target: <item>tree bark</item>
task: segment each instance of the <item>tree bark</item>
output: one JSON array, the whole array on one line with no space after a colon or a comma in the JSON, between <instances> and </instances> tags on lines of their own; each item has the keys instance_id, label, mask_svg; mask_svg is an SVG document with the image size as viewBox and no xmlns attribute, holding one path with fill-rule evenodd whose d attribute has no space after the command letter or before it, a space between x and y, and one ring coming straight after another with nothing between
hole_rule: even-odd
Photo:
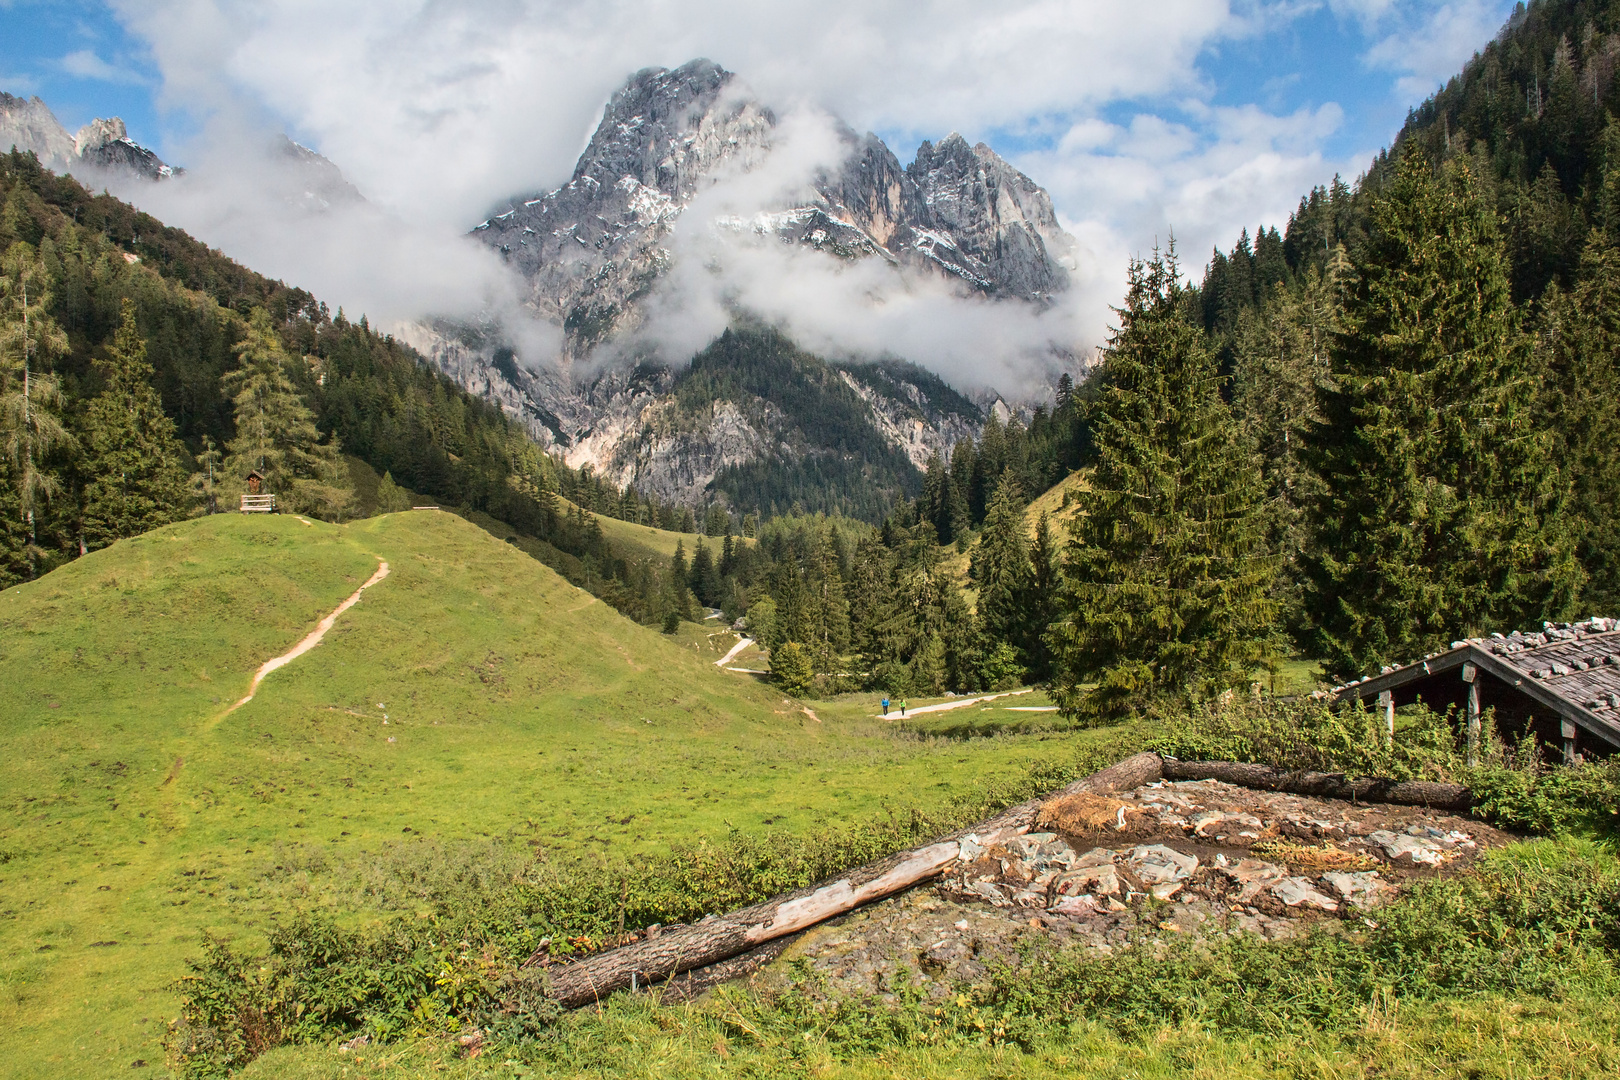
<instances>
[{"instance_id":1,"label":"tree bark","mask_svg":"<svg viewBox=\"0 0 1620 1080\"><path fill-rule=\"evenodd\" d=\"M630 985L655 982L721 961L911 887L937 875L960 855L960 840L971 833L985 843L1002 841L1029 831L1047 795L1015 806L970 828L955 832L933 843L857 868L839 879L691 925L670 928L650 938L549 969L550 997L569 1009L589 1004ZM1087 792L1103 794L1129 790L1162 777L1160 756L1150 752L1133 756L1070 785L1053 795Z\"/></svg>"},{"instance_id":2,"label":"tree bark","mask_svg":"<svg viewBox=\"0 0 1620 1080\"><path fill-rule=\"evenodd\" d=\"M1397 781L1385 778L1363 778L1351 780L1341 773L1291 772L1268 766L1228 762L1189 762L1167 759L1163 763L1163 778L1174 780L1194 780L1213 779L1253 789L1280 791L1316 797L1420 806L1462 812L1473 806L1472 791L1457 784L1423 781Z\"/></svg>"}]
</instances>

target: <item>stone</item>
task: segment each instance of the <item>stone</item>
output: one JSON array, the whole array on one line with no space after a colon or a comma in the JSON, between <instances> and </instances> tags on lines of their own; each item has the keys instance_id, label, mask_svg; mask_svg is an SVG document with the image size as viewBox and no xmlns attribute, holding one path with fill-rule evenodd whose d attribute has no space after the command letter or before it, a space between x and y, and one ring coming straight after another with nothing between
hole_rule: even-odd
<instances>
[{"instance_id":1,"label":"stone","mask_svg":"<svg viewBox=\"0 0 1620 1080\"><path fill-rule=\"evenodd\" d=\"M1296 876L1286 878L1271 885L1269 890L1272 895L1289 907L1308 907L1331 913L1338 912L1339 903L1316 889L1309 879Z\"/></svg>"},{"instance_id":2,"label":"stone","mask_svg":"<svg viewBox=\"0 0 1620 1080\"><path fill-rule=\"evenodd\" d=\"M1066 897L1051 905L1048 909L1051 913L1065 915L1078 918L1088 918L1096 916L1102 913L1097 901L1092 895L1083 894Z\"/></svg>"},{"instance_id":3,"label":"stone","mask_svg":"<svg viewBox=\"0 0 1620 1080\"><path fill-rule=\"evenodd\" d=\"M1067 873L1057 879L1056 891L1061 895L1074 895L1082 893L1093 893L1099 895L1117 895L1122 891L1117 869L1111 863L1104 866L1087 867Z\"/></svg>"},{"instance_id":4,"label":"stone","mask_svg":"<svg viewBox=\"0 0 1620 1080\"><path fill-rule=\"evenodd\" d=\"M1237 901L1246 904L1264 892L1269 885L1288 877L1286 868L1255 859L1241 859L1236 864L1226 865L1223 856L1218 867L1239 886Z\"/></svg>"},{"instance_id":5,"label":"stone","mask_svg":"<svg viewBox=\"0 0 1620 1080\"><path fill-rule=\"evenodd\" d=\"M1386 856L1393 862L1403 859L1415 864L1439 866L1445 859L1442 847L1436 840L1392 833L1388 830L1376 830L1368 834L1367 840L1382 849Z\"/></svg>"},{"instance_id":6,"label":"stone","mask_svg":"<svg viewBox=\"0 0 1620 1080\"><path fill-rule=\"evenodd\" d=\"M1113 865L1116 854L1110 849L1098 847L1092 849L1081 855L1074 861L1073 868L1078 869L1103 865Z\"/></svg>"},{"instance_id":7,"label":"stone","mask_svg":"<svg viewBox=\"0 0 1620 1080\"><path fill-rule=\"evenodd\" d=\"M1356 872L1331 872L1323 875L1323 879L1329 887L1333 888L1341 898L1355 907L1363 909L1375 906L1395 893L1393 887L1381 879L1376 871Z\"/></svg>"},{"instance_id":8,"label":"stone","mask_svg":"<svg viewBox=\"0 0 1620 1080\"><path fill-rule=\"evenodd\" d=\"M1198 861L1195 856L1184 854L1162 845L1140 845L1133 849L1127 860L1132 869L1144 884L1151 886L1155 884L1181 881L1191 876L1198 868Z\"/></svg>"}]
</instances>

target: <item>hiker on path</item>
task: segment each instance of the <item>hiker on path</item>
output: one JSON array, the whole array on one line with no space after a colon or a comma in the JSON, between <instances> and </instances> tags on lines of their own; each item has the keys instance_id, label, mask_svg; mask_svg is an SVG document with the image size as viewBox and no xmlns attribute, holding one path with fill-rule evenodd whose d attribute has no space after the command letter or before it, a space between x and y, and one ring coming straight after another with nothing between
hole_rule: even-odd
<instances>
[{"instance_id":1,"label":"hiker on path","mask_svg":"<svg viewBox=\"0 0 1620 1080\"><path fill-rule=\"evenodd\" d=\"M886 697L881 701L883 712L883 716L887 717L890 705L890 699Z\"/></svg>"},{"instance_id":2,"label":"hiker on path","mask_svg":"<svg viewBox=\"0 0 1620 1080\"><path fill-rule=\"evenodd\" d=\"M903 719L906 715L907 707L907 703L905 699L901 699L898 704Z\"/></svg>"}]
</instances>

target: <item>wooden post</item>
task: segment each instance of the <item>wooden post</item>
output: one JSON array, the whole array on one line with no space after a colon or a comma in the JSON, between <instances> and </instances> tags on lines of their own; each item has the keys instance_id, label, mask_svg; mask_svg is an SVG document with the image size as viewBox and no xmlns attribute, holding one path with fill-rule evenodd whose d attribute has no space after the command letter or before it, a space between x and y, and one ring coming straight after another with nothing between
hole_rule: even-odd
<instances>
[{"instance_id":1,"label":"wooden post","mask_svg":"<svg viewBox=\"0 0 1620 1080\"><path fill-rule=\"evenodd\" d=\"M1384 716L1388 743L1392 746L1394 735L1395 709L1392 690L1385 690L1378 695L1378 705Z\"/></svg>"},{"instance_id":2,"label":"wooden post","mask_svg":"<svg viewBox=\"0 0 1620 1080\"><path fill-rule=\"evenodd\" d=\"M1561 720L1561 733L1563 740L1563 747L1564 761L1566 765L1574 765L1577 759L1576 738L1576 727L1570 720Z\"/></svg>"},{"instance_id":3,"label":"wooden post","mask_svg":"<svg viewBox=\"0 0 1620 1080\"><path fill-rule=\"evenodd\" d=\"M1467 764L1475 767L1478 763L1480 736L1480 692L1477 666L1470 662L1462 665L1462 678L1469 686L1466 709L1467 727Z\"/></svg>"}]
</instances>

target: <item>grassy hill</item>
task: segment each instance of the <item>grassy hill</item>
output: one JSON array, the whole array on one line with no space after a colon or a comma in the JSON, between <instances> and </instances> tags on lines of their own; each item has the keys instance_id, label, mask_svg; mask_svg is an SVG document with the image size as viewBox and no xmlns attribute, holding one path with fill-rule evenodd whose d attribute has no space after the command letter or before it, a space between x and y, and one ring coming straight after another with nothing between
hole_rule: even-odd
<instances>
[{"instance_id":1,"label":"grassy hill","mask_svg":"<svg viewBox=\"0 0 1620 1080\"><path fill-rule=\"evenodd\" d=\"M806 712L750 678L718 671L709 648L637 626L513 547L450 513L410 512L336 526L292 517L217 516L174 525L93 553L32 583L0 592L0 1068L6 1076L152 1075L163 1061L159 1041L177 1003L171 986L208 932L254 941L285 908L285 888L266 891L263 882L330 859L360 865L411 845L503 838L578 858L664 849L672 842L742 831L803 830L874 813L894 791L925 807L964 787L1021 774L1055 748L1036 739L954 742L898 737L856 701ZM261 662L285 651L374 572L382 558L392 571L339 619L319 647L270 675L249 704L227 715Z\"/></svg>"},{"instance_id":2,"label":"grassy hill","mask_svg":"<svg viewBox=\"0 0 1620 1080\"><path fill-rule=\"evenodd\" d=\"M656 558L666 561L672 557L678 544L682 545L689 560L699 538L698 534L677 532L617 519L604 514L594 514L607 538L617 554L630 559ZM718 554L721 537L703 537L704 541ZM558 497L559 507L566 511L574 510L574 504L565 498ZM734 543L753 545L755 540L734 535Z\"/></svg>"}]
</instances>

